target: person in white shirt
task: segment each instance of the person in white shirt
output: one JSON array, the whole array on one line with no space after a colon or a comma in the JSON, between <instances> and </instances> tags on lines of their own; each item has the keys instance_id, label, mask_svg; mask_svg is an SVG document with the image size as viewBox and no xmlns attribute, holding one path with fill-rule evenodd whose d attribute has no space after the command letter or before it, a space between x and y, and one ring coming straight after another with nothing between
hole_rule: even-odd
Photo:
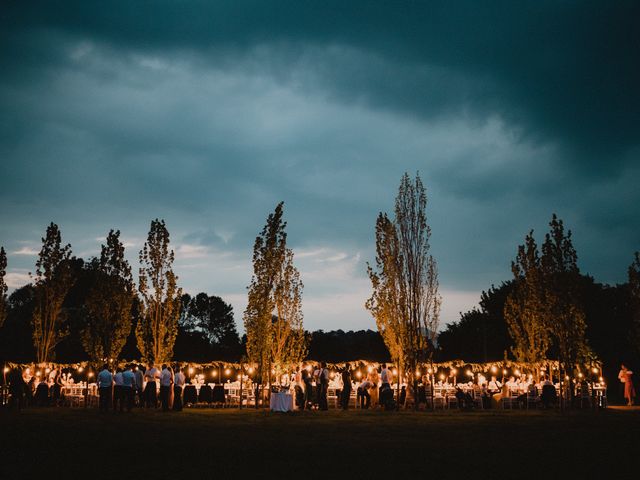
<instances>
[{"instance_id":1,"label":"person in white shirt","mask_svg":"<svg viewBox=\"0 0 640 480\"><path fill-rule=\"evenodd\" d=\"M387 367L387 366L384 362L381 366L382 368L380 376L381 380L381 389L386 388L391 388L391 373Z\"/></svg>"},{"instance_id":2,"label":"person in white shirt","mask_svg":"<svg viewBox=\"0 0 640 480\"><path fill-rule=\"evenodd\" d=\"M145 404L146 408L157 408L157 386L156 381L160 376L158 369L150 362L148 369L145 371L144 378L147 382L144 390Z\"/></svg>"},{"instance_id":3,"label":"person in white shirt","mask_svg":"<svg viewBox=\"0 0 640 480\"><path fill-rule=\"evenodd\" d=\"M175 374L173 390L174 390L174 394L173 411L182 411L183 405L182 398L183 390L185 383L185 376L180 366L176 366L175 369L176 373Z\"/></svg>"},{"instance_id":4,"label":"person in white shirt","mask_svg":"<svg viewBox=\"0 0 640 480\"><path fill-rule=\"evenodd\" d=\"M170 400L170 392L172 387L173 381L173 377L172 372L168 369L167 365L162 365L162 370L160 374L160 394L162 409L165 412L169 410Z\"/></svg>"},{"instance_id":5,"label":"person in white shirt","mask_svg":"<svg viewBox=\"0 0 640 480\"><path fill-rule=\"evenodd\" d=\"M107 412L109 409L111 401L113 378L111 373L108 369L108 365L104 364L101 370L98 375L97 380L99 392L99 408L101 412Z\"/></svg>"},{"instance_id":6,"label":"person in white shirt","mask_svg":"<svg viewBox=\"0 0 640 480\"><path fill-rule=\"evenodd\" d=\"M496 376L492 376L490 382L489 380L488 388L488 392L491 394L496 394L500 392L502 386L501 382L497 381Z\"/></svg>"},{"instance_id":7,"label":"person in white shirt","mask_svg":"<svg viewBox=\"0 0 640 480\"><path fill-rule=\"evenodd\" d=\"M371 399L370 395L369 390L373 385L367 378L358 386L357 393L357 399L360 403L360 407L363 409L368 409L370 405Z\"/></svg>"}]
</instances>

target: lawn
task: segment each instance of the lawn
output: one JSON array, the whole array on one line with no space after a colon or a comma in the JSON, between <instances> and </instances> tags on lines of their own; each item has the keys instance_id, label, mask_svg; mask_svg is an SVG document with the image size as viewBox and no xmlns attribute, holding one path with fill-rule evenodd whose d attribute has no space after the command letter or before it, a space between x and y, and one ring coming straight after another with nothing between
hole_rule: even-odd
<instances>
[{"instance_id":1,"label":"lawn","mask_svg":"<svg viewBox=\"0 0 640 480\"><path fill-rule=\"evenodd\" d=\"M637 462L640 427L640 412L619 410L576 412L566 415L548 411L422 412L340 411L273 414L265 411L221 409L191 409L180 413L138 410L128 414L99 414L95 409L25 409L21 414L0 411L1 455L0 478L136 478L148 480L159 478L189 479L230 478L292 478L407 478L407 474L420 473L416 478L556 478L560 470L572 470L572 478L622 478L630 474L626 469Z\"/></svg>"}]
</instances>

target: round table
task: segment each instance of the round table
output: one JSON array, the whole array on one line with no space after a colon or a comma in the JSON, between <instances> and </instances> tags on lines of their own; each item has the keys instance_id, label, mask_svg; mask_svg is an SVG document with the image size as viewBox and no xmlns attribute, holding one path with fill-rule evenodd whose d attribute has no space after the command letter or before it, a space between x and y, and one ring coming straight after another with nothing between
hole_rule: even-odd
<instances>
[{"instance_id":1,"label":"round table","mask_svg":"<svg viewBox=\"0 0 640 480\"><path fill-rule=\"evenodd\" d=\"M276 412L289 412L293 410L293 395L285 392L279 393L271 393L270 400L270 410Z\"/></svg>"}]
</instances>

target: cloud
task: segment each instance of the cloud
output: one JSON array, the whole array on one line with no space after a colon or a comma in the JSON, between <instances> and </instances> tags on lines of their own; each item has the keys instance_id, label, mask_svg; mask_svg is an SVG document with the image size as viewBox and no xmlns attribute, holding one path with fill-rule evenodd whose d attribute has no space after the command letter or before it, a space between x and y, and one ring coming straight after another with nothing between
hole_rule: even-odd
<instances>
[{"instance_id":1,"label":"cloud","mask_svg":"<svg viewBox=\"0 0 640 480\"><path fill-rule=\"evenodd\" d=\"M14 255L36 256L39 254L39 250L36 249L31 247L25 246L24 246L19 249L12 252L10 252Z\"/></svg>"},{"instance_id":2,"label":"cloud","mask_svg":"<svg viewBox=\"0 0 640 480\"><path fill-rule=\"evenodd\" d=\"M9 271L6 273L5 280L7 286L12 289L19 288L31 282L31 279L27 271L21 270L15 270L13 271Z\"/></svg>"}]
</instances>

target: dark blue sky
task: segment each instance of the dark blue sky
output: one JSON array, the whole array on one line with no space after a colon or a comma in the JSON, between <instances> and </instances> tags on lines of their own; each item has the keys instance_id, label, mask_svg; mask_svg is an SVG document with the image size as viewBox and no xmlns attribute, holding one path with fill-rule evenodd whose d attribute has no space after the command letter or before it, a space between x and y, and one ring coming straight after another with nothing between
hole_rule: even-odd
<instances>
[{"instance_id":1,"label":"dark blue sky","mask_svg":"<svg viewBox=\"0 0 640 480\"><path fill-rule=\"evenodd\" d=\"M391 211L401 174L419 170L428 191L433 254L439 263L444 323L476 304L480 291L509 278L516 247L531 227L541 236L554 211L572 228L582 270L605 283L623 282L634 251L640 248L640 2L428 2L406 1L353 2L174 2L84 2L5 1L0 11L0 242L9 252L9 284L25 284L47 222L55 221L78 256L95 256L109 228L121 229L133 267L152 218L167 220L176 252L176 270L186 291L218 294L234 304L238 323L244 307L253 239L278 201L284 200L290 240L305 284L304 312L308 329L375 327L363 304L370 291L365 264L373 260L374 222L379 210Z\"/></svg>"}]
</instances>

